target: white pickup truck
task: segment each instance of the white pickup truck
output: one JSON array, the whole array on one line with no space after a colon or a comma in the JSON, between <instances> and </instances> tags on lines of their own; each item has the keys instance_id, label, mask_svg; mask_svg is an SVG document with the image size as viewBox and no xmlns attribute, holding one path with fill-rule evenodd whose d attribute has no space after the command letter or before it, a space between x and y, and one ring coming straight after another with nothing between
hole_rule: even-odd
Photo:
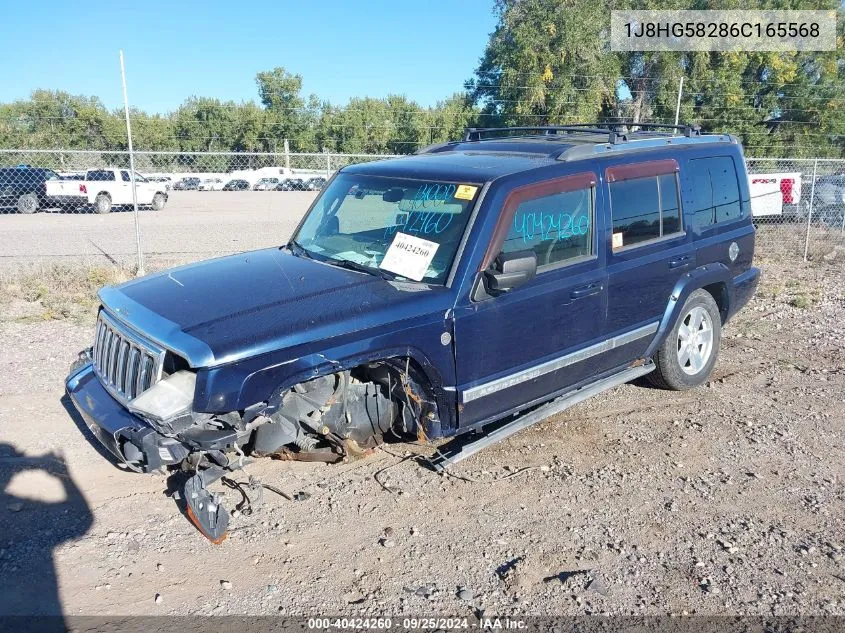
<instances>
[{"instance_id":1,"label":"white pickup truck","mask_svg":"<svg viewBox=\"0 0 845 633\"><path fill-rule=\"evenodd\" d=\"M98 213L109 213L113 207L132 205L133 201L130 171L123 169L95 169L86 171L84 180L56 180L47 182L47 197L53 199L61 206L66 208L90 206ZM168 198L164 183L147 181L142 175L135 173L137 204L157 210L164 208Z\"/></svg>"},{"instance_id":2,"label":"white pickup truck","mask_svg":"<svg viewBox=\"0 0 845 633\"><path fill-rule=\"evenodd\" d=\"M802 182L802 174L799 172L779 173L748 174L751 203L752 218L765 218L773 220L800 219L804 214L801 202Z\"/></svg>"}]
</instances>

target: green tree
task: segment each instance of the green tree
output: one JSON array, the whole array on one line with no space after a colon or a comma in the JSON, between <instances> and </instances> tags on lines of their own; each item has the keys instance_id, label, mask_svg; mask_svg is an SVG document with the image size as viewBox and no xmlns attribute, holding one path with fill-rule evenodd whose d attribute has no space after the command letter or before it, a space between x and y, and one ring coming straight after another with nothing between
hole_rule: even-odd
<instances>
[{"instance_id":1,"label":"green tree","mask_svg":"<svg viewBox=\"0 0 845 633\"><path fill-rule=\"evenodd\" d=\"M267 113L268 135L280 145L286 138L292 142L298 141L303 129L303 112L305 103L300 93L302 86L302 76L287 72L283 67L277 67L269 71L259 72L256 76L256 83L258 87L259 98Z\"/></svg>"},{"instance_id":2,"label":"green tree","mask_svg":"<svg viewBox=\"0 0 845 633\"><path fill-rule=\"evenodd\" d=\"M704 130L733 133L743 141L750 155L843 155L845 86L841 52L785 53L724 53L610 52L609 47L609 17L612 9L713 9L712 0L695 0L692 6L675 1L631 0L616 2L585 3L579 0L498 0L498 21L474 76L467 84L471 100L481 106L485 124L536 125L598 120L671 123L674 119L680 79L685 78L680 120L700 124ZM824 0L821 4L804 0L727 0L717 8L821 9L838 10L838 45L843 42L843 12L836 0Z\"/></svg>"},{"instance_id":3,"label":"green tree","mask_svg":"<svg viewBox=\"0 0 845 633\"><path fill-rule=\"evenodd\" d=\"M595 119L599 112L615 107L617 80L621 73L621 59L607 51L607 31L609 5L605 2L584 2L580 0L498 0L496 8L499 18L473 78L466 85L473 102L480 104L487 123L505 125L537 125Z\"/></svg>"}]
</instances>

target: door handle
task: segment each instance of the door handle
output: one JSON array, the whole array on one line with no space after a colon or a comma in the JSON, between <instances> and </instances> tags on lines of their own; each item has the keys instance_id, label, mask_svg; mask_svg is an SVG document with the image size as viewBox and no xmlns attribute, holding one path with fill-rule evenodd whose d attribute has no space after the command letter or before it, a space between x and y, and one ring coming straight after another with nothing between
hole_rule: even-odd
<instances>
[{"instance_id":1,"label":"door handle","mask_svg":"<svg viewBox=\"0 0 845 633\"><path fill-rule=\"evenodd\" d=\"M675 259L669 260L668 265L669 269L676 269L685 268L690 265L689 256L685 256Z\"/></svg>"},{"instance_id":2,"label":"door handle","mask_svg":"<svg viewBox=\"0 0 845 633\"><path fill-rule=\"evenodd\" d=\"M582 298L593 295L599 294L603 290L603 286L600 284L593 284L586 286L575 289L570 292L570 298L574 300Z\"/></svg>"}]
</instances>

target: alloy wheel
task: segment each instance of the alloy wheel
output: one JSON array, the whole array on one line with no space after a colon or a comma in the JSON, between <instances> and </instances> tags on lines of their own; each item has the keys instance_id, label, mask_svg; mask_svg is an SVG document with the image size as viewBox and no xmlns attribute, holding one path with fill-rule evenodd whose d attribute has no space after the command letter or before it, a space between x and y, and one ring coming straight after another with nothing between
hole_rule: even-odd
<instances>
[{"instance_id":1,"label":"alloy wheel","mask_svg":"<svg viewBox=\"0 0 845 633\"><path fill-rule=\"evenodd\" d=\"M682 370L688 375L697 375L707 364L713 351L713 325L708 311L702 307L696 305L683 318L678 330L677 351L678 362Z\"/></svg>"}]
</instances>

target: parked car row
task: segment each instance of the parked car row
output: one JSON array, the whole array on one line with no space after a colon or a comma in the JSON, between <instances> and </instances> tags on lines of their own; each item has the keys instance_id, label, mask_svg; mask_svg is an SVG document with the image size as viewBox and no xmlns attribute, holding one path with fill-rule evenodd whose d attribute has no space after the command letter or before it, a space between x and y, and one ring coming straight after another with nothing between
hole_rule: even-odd
<instances>
[{"instance_id":1,"label":"parked car row","mask_svg":"<svg viewBox=\"0 0 845 633\"><path fill-rule=\"evenodd\" d=\"M246 180L239 178L228 180L218 177L202 179L198 177L185 177L173 183L172 188L176 190L221 191L243 191L247 190L262 191L320 191L328 180L324 177L314 177L306 179L298 178L287 178L265 177L261 178L253 184Z\"/></svg>"},{"instance_id":2,"label":"parked car row","mask_svg":"<svg viewBox=\"0 0 845 633\"><path fill-rule=\"evenodd\" d=\"M100 213L109 213L113 208L131 205L135 200L141 206L159 210L165 206L170 190L226 191L262 190L289 191L319 191L327 181L325 177L299 178L261 178L253 185L245 179L233 179L226 181L220 177L186 177L173 182L172 177L160 175L146 177L136 172L134 178L136 195L132 193L132 173L127 169L90 169L83 172L71 172L60 174L51 169L22 164L12 167L0 167L0 208L16 208L19 213L30 214L42 209L59 208L68 211L86 207Z\"/></svg>"},{"instance_id":3,"label":"parked car row","mask_svg":"<svg viewBox=\"0 0 845 633\"><path fill-rule=\"evenodd\" d=\"M289 178L282 181L277 185L276 190L281 191L320 191L326 183L327 179L323 177L314 177L306 180L299 178Z\"/></svg>"},{"instance_id":4,"label":"parked car row","mask_svg":"<svg viewBox=\"0 0 845 633\"><path fill-rule=\"evenodd\" d=\"M147 180L150 182L155 182L160 183L164 186L166 190L171 190L173 186L172 178L168 176L146 176Z\"/></svg>"},{"instance_id":5,"label":"parked car row","mask_svg":"<svg viewBox=\"0 0 845 633\"><path fill-rule=\"evenodd\" d=\"M186 177L176 181L173 185L173 190L198 190L201 183L201 179L197 177Z\"/></svg>"}]
</instances>

